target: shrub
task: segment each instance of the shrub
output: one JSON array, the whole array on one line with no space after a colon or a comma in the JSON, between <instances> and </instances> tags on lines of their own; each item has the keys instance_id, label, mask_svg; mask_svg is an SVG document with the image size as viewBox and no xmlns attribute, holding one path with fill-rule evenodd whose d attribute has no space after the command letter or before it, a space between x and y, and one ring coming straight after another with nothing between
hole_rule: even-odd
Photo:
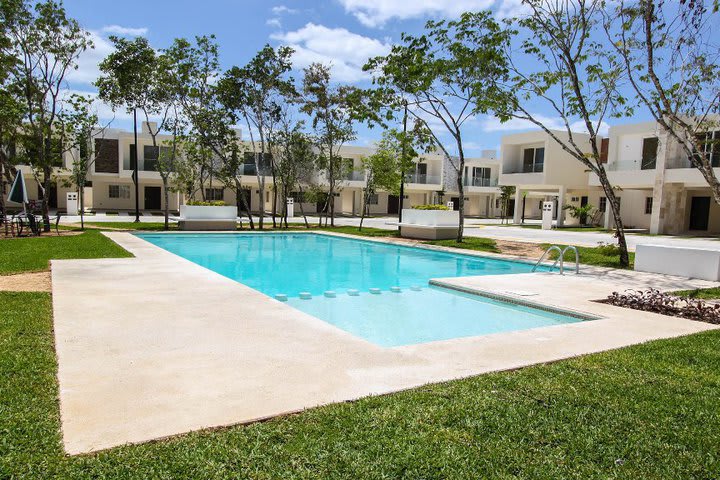
<instances>
[{"instance_id":1,"label":"shrub","mask_svg":"<svg viewBox=\"0 0 720 480\"><path fill-rule=\"evenodd\" d=\"M720 324L720 305L707 303L701 300L689 298L684 298L661 292L655 288L644 291L629 290L623 293L613 292L604 302L617 306L701 321L714 324Z\"/></svg>"},{"instance_id":2,"label":"shrub","mask_svg":"<svg viewBox=\"0 0 720 480\"><path fill-rule=\"evenodd\" d=\"M200 201L192 200L187 202L187 205L196 206L226 206L226 203L223 201Z\"/></svg>"},{"instance_id":3,"label":"shrub","mask_svg":"<svg viewBox=\"0 0 720 480\"><path fill-rule=\"evenodd\" d=\"M440 204L428 204L424 205L417 205L412 207L412 209L421 210L441 210L445 211L450 210L447 206Z\"/></svg>"}]
</instances>

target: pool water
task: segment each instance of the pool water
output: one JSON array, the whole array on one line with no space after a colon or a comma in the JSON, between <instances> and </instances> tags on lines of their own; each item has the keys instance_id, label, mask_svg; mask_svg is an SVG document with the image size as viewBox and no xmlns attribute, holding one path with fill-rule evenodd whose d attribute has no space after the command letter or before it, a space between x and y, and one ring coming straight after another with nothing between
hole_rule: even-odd
<instances>
[{"instance_id":1,"label":"pool water","mask_svg":"<svg viewBox=\"0 0 720 480\"><path fill-rule=\"evenodd\" d=\"M428 283L431 278L522 273L531 272L532 266L526 263L324 235L307 233L269 233L265 234L137 234L140 238L220 274L233 279L272 297L285 296L289 305L376 344L389 347L575 322L581 319L436 287L430 287Z\"/></svg>"}]
</instances>

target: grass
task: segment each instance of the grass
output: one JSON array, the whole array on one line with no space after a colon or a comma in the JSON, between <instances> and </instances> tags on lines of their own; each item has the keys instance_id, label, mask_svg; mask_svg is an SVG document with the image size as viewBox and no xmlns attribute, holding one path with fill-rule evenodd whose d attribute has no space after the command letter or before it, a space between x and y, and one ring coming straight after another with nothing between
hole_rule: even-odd
<instances>
[{"instance_id":1,"label":"grass","mask_svg":"<svg viewBox=\"0 0 720 480\"><path fill-rule=\"evenodd\" d=\"M126 257L133 256L111 240L104 236L98 231L89 230L81 234L69 236L57 236L53 233L37 237L8 239L0 241L0 275L5 275L26 272L42 271L48 269L50 259L76 259Z\"/></svg>"},{"instance_id":2,"label":"grass","mask_svg":"<svg viewBox=\"0 0 720 480\"><path fill-rule=\"evenodd\" d=\"M164 222L137 222L139 223L131 222L85 222L86 228L109 229L129 230L146 231L160 231L164 230ZM169 223L169 230L177 230L177 223Z\"/></svg>"},{"instance_id":3,"label":"grass","mask_svg":"<svg viewBox=\"0 0 720 480\"><path fill-rule=\"evenodd\" d=\"M671 293L681 297L687 297L695 299L707 300L711 300L720 299L720 287L714 287L710 288L677 291Z\"/></svg>"},{"instance_id":4,"label":"grass","mask_svg":"<svg viewBox=\"0 0 720 480\"><path fill-rule=\"evenodd\" d=\"M497 246L495 240L489 238L469 237L465 237L462 243L457 243L455 239L445 240L436 240L426 241L422 243L433 245L485 252L500 253L500 250Z\"/></svg>"},{"instance_id":5,"label":"grass","mask_svg":"<svg viewBox=\"0 0 720 480\"><path fill-rule=\"evenodd\" d=\"M540 478L716 478L720 467L720 417L716 399L720 397L720 332L711 332L522 369L429 386L395 394L314 409L301 414L250 425L186 434L167 440L117 448L96 454L66 457L61 447L50 296L45 293L1 293L0 301L0 478L58 478L79 479L212 478L307 479L322 478Z\"/></svg>"},{"instance_id":6,"label":"grass","mask_svg":"<svg viewBox=\"0 0 720 480\"><path fill-rule=\"evenodd\" d=\"M622 267L620 264L619 254L611 252L605 247L590 247L576 246L581 264L604 267L617 268L625 268L632 269L634 264L635 252L629 252L630 265L627 267ZM565 255L565 259L566 263L574 265L574 253L568 251ZM551 252L551 259L557 258L557 252ZM542 248L548 248L552 244L541 244ZM562 250L566 245L559 245Z\"/></svg>"}]
</instances>

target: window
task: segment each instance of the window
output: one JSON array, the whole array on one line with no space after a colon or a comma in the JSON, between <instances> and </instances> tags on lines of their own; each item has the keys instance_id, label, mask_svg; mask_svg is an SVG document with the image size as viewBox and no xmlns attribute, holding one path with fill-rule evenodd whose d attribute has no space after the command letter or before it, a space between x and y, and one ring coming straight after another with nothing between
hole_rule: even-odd
<instances>
[{"instance_id":1,"label":"window","mask_svg":"<svg viewBox=\"0 0 720 480\"><path fill-rule=\"evenodd\" d=\"M658 145L658 138L656 137L643 138L641 170L650 169L654 169L656 166L656 161Z\"/></svg>"},{"instance_id":2,"label":"window","mask_svg":"<svg viewBox=\"0 0 720 480\"><path fill-rule=\"evenodd\" d=\"M224 197L224 188L205 188L205 197L207 201L223 201Z\"/></svg>"},{"instance_id":3,"label":"window","mask_svg":"<svg viewBox=\"0 0 720 480\"><path fill-rule=\"evenodd\" d=\"M143 168L144 171L157 171L157 163L159 156L159 148L151 145L145 145L143 148L144 161Z\"/></svg>"},{"instance_id":4,"label":"window","mask_svg":"<svg viewBox=\"0 0 720 480\"><path fill-rule=\"evenodd\" d=\"M598 211L603 213L606 212L607 206L607 198L605 197L600 197L599 202Z\"/></svg>"},{"instance_id":5,"label":"window","mask_svg":"<svg viewBox=\"0 0 720 480\"><path fill-rule=\"evenodd\" d=\"M118 199L130 199L130 185L109 185L109 198Z\"/></svg>"},{"instance_id":6,"label":"window","mask_svg":"<svg viewBox=\"0 0 720 480\"><path fill-rule=\"evenodd\" d=\"M711 161L712 167L720 167L720 131L713 131L697 135L698 143L701 143L703 147L700 153ZM700 157L701 155L696 153L696 157ZM693 148L696 152L697 149Z\"/></svg>"},{"instance_id":7,"label":"window","mask_svg":"<svg viewBox=\"0 0 720 480\"><path fill-rule=\"evenodd\" d=\"M368 197L367 204L370 205L377 205L379 202L379 195L377 194L370 194Z\"/></svg>"},{"instance_id":8,"label":"window","mask_svg":"<svg viewBox=\"0 0 720 480\"><path fill-rule=\"evenodd\" d=\"M523 173L544 172L544 147L539 148L528 148L524 150L523 157Z\"/></svg>"},{"instance_id":9,"label":"window","mask_svg":"<svg viewBox=\"0 0 720 480\"><path fill-rule=\"evenodd\" d=\"M289 196L291 198L293 198L295 203L306 203L305 196L305 192L291 192Z\"/></svg>"},{"instance_id":10,"label":"window","mask_svg":"<svg viewBox=\"0 0 720 480\"><path fill-rule=\"evenodd\" d=\"M653 197L646 197L645 202L645 214L651 214L652 212L653 201Z\"/></svg>"},{"instance_id":11,"label":"window","mask_svg":"<svg viewBox=\"0 0 720 480\"><path fill-rule=\"evenodd\" d=\"M472 186L491 186L491 169L488 167L473 167L472 180Z\"/></svg>"}]
</instances>

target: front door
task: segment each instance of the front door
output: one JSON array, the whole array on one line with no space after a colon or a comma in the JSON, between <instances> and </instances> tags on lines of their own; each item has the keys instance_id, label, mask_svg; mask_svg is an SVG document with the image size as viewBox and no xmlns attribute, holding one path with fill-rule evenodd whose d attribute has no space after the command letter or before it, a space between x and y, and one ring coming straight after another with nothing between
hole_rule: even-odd
<instances>
[{"instance_id":1,"label":"front door","mask_svg":"<svg viewBox=\"0 0 720 480\"><path fill-rule=\"evenodd\" d=\"M708 222L710 206L710 197L702 196L704 197L692 197L691 204L689 230L708 230Z\"/></svg>"},{"instance_id":2,"label":"front door","mask_svg":"<svg viewBox=\"0 0 720 480\"><path fill-rule=\"evenodd\" d=\"M388 195L388 200L387 213L390 214L398 214L399 208L399 197L395 195Z\"/></svg>"},{"instance_id":3,"label":"front door","mask_svg":"<svg viewBox=\"0 0 720 480\"><path fill-rule=\"evenodd\" d=\"M149 210L161 210L161 187L157 186L144 186L144 209Z\"/></svg>"},{"instance_id":4,"label":"front door","mask_svg":"<svg viewBox=\"0 0 720 480\"><path fill-rule=\"evenodd\" d=\"M581 207L584 207L588 205L589 200L587 196L582 196L581 199L580 203ZM581 225L586 225L587 223L587 216L586 214L582 214L579 220Z\"/></svg>"},{"instance_id":5,"label":"front door","mask_svg":"<svg viewBox=\"0 0 720 480\"><path fill-rule=\"evenodd\" d=\"M459 197L452 197L451 200L453 203L453 210L458 211L459 209Z\"/></svg>"}]
</instances>

